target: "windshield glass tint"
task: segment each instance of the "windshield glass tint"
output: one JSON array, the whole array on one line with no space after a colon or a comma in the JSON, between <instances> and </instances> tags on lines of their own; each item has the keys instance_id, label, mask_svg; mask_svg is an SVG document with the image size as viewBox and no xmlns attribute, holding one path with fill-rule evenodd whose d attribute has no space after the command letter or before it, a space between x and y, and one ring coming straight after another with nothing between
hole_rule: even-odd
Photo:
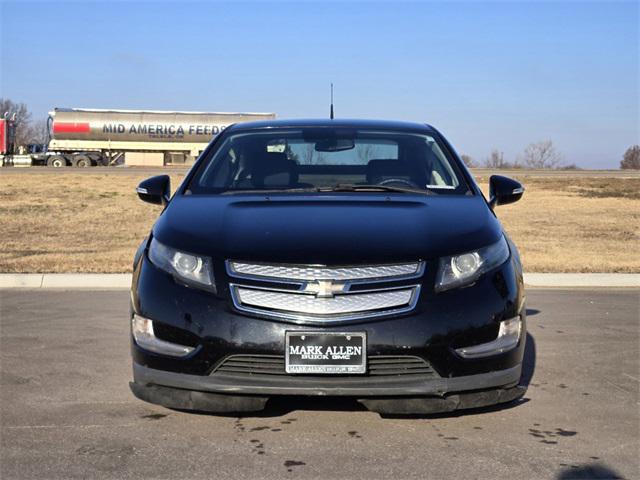
<instances>
[{"instance_id":1,"label":"windshield glass tint","mask_svg":"<svg viewBox=\"0 0 640 480\"><path fill-rule=\"evenodd\" d=\"M228 136L200 166L189 186L189 193L219 193L229 191L281 190L327 190L343 188L347 185L356 191L365 186L375 186L428 192L442 194L466 194L469 190L454 161L449 159L434 137L421 134L325 128L242 132Z\"/></svg>"}]
</instances>

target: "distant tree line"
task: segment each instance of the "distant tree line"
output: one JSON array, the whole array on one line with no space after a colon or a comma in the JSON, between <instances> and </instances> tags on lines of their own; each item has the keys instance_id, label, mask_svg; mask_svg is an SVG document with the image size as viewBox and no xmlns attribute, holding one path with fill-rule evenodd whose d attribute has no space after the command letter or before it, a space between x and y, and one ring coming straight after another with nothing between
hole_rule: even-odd
<instances>
[{"instance_id":1,"label":"distant tree line","mask_svg":"<svg viewBox=\"0 0 640 480\"><path fill-rule=\"evenodd\" d=\"M578 165L565 163L562 154L558 152L551 140L545 140L529 144L524 150L522 154L513 161L505 160L503 152L498 149L493 149L488 157L486 157L481 163L477 163L468 155L464 154L460 157L468 167L483 167L495 169L559 169L566 170L579 169ZM634 145L627 149L620 164L620 169L640 169L640 145Z\"/></svg>"},{"instance_id":2,"label":"distant tree line","mask_svg":"<svg viewBox=\"0 0 640 480\"><path fill-rule=\"evenodd\" d=\"M504 156L504 152L494 148L489 155L479 165L475 162L467 155L462 155L463 160L467 166L474 167L480 166L495 169L518 169L522 168L531 169L577 169L578 167L574 165L568 165L564 163L562 155L557 150L551 140L544 140L530 144L524 149L523 154L513 161L506 160Z\"/></svg>"},{"instance_id":3,"label":"distant tree line","mask_svg":"<svg viewBox=\"0 0 640 480\"><path fill-rule=\"evenodd\" d=\"M31 144L42 144L47 142L48 136L46 119L40 119L34 120L25 103L19 102L14 102L10 99L0 98L0 118L4 117L6 112L11 119L15 113L15 142L16 146L25 146Z\"/></svg>"},{"instance_id":4,"label":"distant tree line","mask_svg":"<svg viewBox=\"0 0 640 480\"><path fill-rule=\"evenodd\" d=\"M493 149L488 157L478 164L468 155L464 154L460 157L468 167L475 167L482 166L495 169L516 169L520 168L533 169L578 169L577 165L564 163L562 154L556 150L552 140L543 140L528 145L521 156L512 161L505 160L503 152L498 149ZM47 120L43 119L34 120L25 103L12 101L6 98L0 98L0 118L7 113L11 118L15 113L16 146L23 146L31 144L44 144L48 141ZM633 145L626 150L620 163L620 169L640 169L640 145Z\"/></svg>"},{"instance_id":5,"label":"distant tree line","mask_svg":"<svg viewBox=\"0 0 640 480\"><path fill-rule=\"evenodd\" d=\"M620 169L640 169L640 145L633 145L627 149L620 164Z\"/></svg>"}]
</instances>

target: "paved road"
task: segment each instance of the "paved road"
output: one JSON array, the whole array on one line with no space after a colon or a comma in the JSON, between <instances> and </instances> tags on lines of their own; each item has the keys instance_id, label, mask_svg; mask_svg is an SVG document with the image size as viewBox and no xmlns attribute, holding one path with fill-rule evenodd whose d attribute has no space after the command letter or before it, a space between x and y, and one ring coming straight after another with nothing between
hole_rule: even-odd
<instances>
[{"instance_id":1,"label":"paved road","mask_svg":"<svg viewBox=\"0 0 640 480\"><path fill-rule=\"evenodd\" d=\"M639 478L639 328L640 290L533 290L529 291L528 392L523 401L504 408L486 409L463 414L413 418L382 418L345 399L291 399L274 401L263 414L239 418L189 414L149 405L133 398L126 385L130 377L126 291L0 291L1 425L0 478L143 478L394 478Z\"/></svg>"},{"instance_id":2,"label":"paved road","mask_svg":"<svg viewBox=\"0 0 640 480\"><path fill-rule=\"evenodd\" d=\"M25 168L13 167L0 167L0 176L4 173L35 174L49 174L53 172L64 174L68 173L77 174L114 174L127 175L132 174L157 175L165 173L186 173L191 167L179 165L163 167L109 167L77 168L29 167ZM477 177L487 177L494 174L498 174L517 177L517 178L534 177L573 177L588 178L592 177L601 178L640 178L640 171L635 170L527 170L523 169L505 170L482 168L473 168L472 173Z\"/></svg>"}]
</instances>

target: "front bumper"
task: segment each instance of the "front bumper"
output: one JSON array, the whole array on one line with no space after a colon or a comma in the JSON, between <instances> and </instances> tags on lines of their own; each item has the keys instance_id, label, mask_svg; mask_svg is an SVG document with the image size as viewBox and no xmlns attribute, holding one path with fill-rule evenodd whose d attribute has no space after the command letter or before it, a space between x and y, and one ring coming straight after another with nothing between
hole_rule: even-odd
<instances>
[{"instance_id":1,"label":"front bumper","mask_svg":"<svg viewBox=\"0 0 640 480\"><path fill-rule=\"evenodd\" d=\"M526 315L521 278L511 260L472 286L436 294L432 289L436 268L433 264L422 280L423 290L414 312L396 317L325 326L300 325L242 314L234 309L227 290L223 289L216 295L177 284L170 276L160 271L143 256L135 267L132 294L133 312L187 334L199 342L194 353L184 358L171 358L144 350L133 342L134 380L130 385L134 394L141 399L173 408L221 412L261 410L271 395L349 396L358 399L370 409L384 413L430 413L483 406L509 401L524 395L524 388L518 386L526 336ZM285 331L367 332L367 357L408 355L424 359L436 372L435 378L379 378L372 376L245 375L240 377L213 374L218 365L231 355L283 355ZM481 359L464 359L455 353L456 347L481 343L496 335L499 322L518 315L522 317L522 333L518 346L507 352ZM225 285L223 273L217 277Z\"/></svg>"}]
</instances>

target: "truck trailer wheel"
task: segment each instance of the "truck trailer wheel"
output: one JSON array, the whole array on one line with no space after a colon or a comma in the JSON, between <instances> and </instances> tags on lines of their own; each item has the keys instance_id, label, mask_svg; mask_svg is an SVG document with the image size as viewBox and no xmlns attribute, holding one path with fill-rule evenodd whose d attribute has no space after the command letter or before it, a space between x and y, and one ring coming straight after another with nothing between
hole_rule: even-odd
<instances>
[{"instance_id":1,"label":"truck trailer wheel","mask_svg":"<svg viewBox=\"0 0 640 480\"><path fill-rule=\"evenodd\" d=\"M47 166L52 167L60 168L61 167L66 167L67 165L66 159L63 156L59 155L55 155L57 156L52 156L48 158L47 162Z\"/></svg>"},{"instance_id":2,"label":"truck trailer wheel","mask_svg":"<svg viewBox=\"0 0 640 480\"><path fill-rule=\"evenodd\" d=\"M75 167L83 168L92 166L92 163L89 157L84 155L74 155L72 158L72 165Z\"/></svg>"}]
</instances>

